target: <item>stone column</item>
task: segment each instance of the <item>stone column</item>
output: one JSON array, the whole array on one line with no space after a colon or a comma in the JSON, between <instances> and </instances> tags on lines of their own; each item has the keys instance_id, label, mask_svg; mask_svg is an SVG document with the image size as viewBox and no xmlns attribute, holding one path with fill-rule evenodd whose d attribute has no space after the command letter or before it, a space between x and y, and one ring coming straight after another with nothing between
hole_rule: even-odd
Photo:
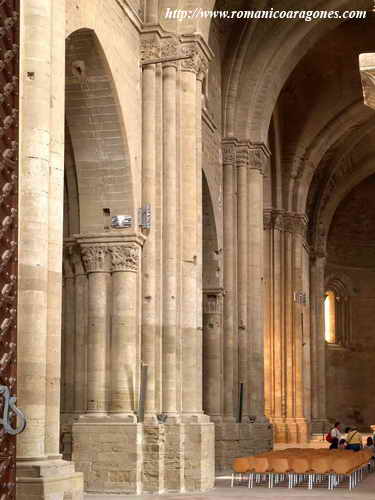
<instances>
[{"instance_id":1,"label":"stone column","mask_svg":"<svg viewBox=\"0 0 375 500\"><path fill-rule=\"evenodd\" d=\"M71 247L66 247L64 253L64 297L64 320L63 324L64 332L64 354L63 377L64 394L63 409L64 413L72 414L75 409L74 393L75 393L75 333L75 290L74 269L72 264Z\"/></svg>"},{"instance_id":2,"label":"stone column","mask_svg":"<svg viewBox=\"0 0 375 500\"><path fill-rule=\"evenodd\" d=\"M63 218L64 196L64 153L65 123L65 0L53 0L51 13L52 21L51 62L51 101L54 105L50 107L50 169L48 202L49 224L48 265L48 299L47 322L47 363L46 382L47 386L46 397L46 452L51 458L59 456L60 436L60 399L61 365L61 341L62 277L61 266L63 250Z\"/></svg>"},{"instance_id":3,"label":"stone column","mask_svg":"<svg viewBox=\"0 0 375 500\"><path fill-rule=\"evenodd\" d=\"M285 263L284 259L285 255L284 244L284 218L282 212L276 211L273 215L273 250L274 270L273 281L274 329L274 350L273 354L274 366L274 409L272 421L275 428L275 437L276 441L286 442L287 437L285 424L286 406L286 378L287 374L286 365L287 360L286 353L285 322Z\"/></svg>"},{"instance_id":4,"label":"stone column","mask_svg":"<svg viewBox=\"0 0 375 500\"><path fill-rule=\"evenodd\" d=\"M150 205L153 214L150 228L143 231L147 238L143 250L142 279L142 295L143 299L142 310L142 319L141 360L148 368L147 388L145 402L146 420L156 421L157 404L156 397L156 378L158 371L156 367L156 326L159 321L157 314L157 299L156 294L157 264L156 224L155 217L157 212L156 201L157 169L156 138L156 115L157 111L156 90L157 77L155 64L148 64L143 66L142 79L142 195L142 205ZM148 35L142 41L142 61L145 62L160 57L160 45L157 37L153 35Z\"/></svg>"},{"instance_id":5,"label":"stone column","mask_svg":"<svg viewBox=\"0 0 375 500\"><path fill-rule=\"evenodd\" d=\"M87 348L88 352L87 363L87 413L97 416L105 415L107 410L106 377L106 355L109 329L108 320L109 294L111 264L107 245L91 244L86 245L82 242L82 257L86 271L88 274L88 337Z\"/></svg>"},{"instance_id":6,"label":"stone column","mask_svg":"<svg viewBox=\"0 0 375 500\"><path fill-rule=\"evenodd\" d=\"M75 335L74 358L75 362L74 379L74 404L75 412L79 414L85 413L87 409L87 338L88 316L88 279L82 261L79 248L74 249L73 257L75 276Z\"/></svg>"},{"instance_id":7,"label":"stone column","mask_svg":"<svg viewBox=\"0 0 375 500\"><path fill-rule=\"evenodd\" d=\"M256 417L258 421L264 421L264 367L263 314L264 295L263 282L263 206L263 172L270 153L264 144L259 145L251 145L249 152L248 191L248 205L247 209L248 227L248 277L247 286L248 308L249 340L248 350L249 396L249 415Z\"/></svg>"},{"instance_id":8,"label":"stone column","mask_svg":"<svg viewBox=\"0 0 375 500\"><path fill-rule=\"evenodd\" d=\"M197 359L201 351L201 321L198 317L199 311L197 300L197 291L201 285L201 258L200 254L201 244L198 240L199 213L198 204L203 202L199 199L198 180L202 178L197 173L197 148L200 143L197 138L197 76L201 71L201 67L204 63L203 55L196 43L190 43L182 46L183 52L192 57L181 62L181 105L182 109L181 120L181 154L182 184L181 189L182 201L182 294L181 315L182 335L183 339L182 348L182 413L188 420L193 416L202 414L202 381L201 360Z\"/></svg>"},{"instance_id":9,"label":"stone column","mask_svg":"<svg viewBox=\"0 0 375 500\"><path fill-rule=\"evenodd\" d=\"M235 270L236 266L236 247L234 234L237 221L236 214L235 182L236 174L235 141L228 139L223 142L223 190L224 234L224 287L225 291L224 300L224 337L223 341L224 351L223 355L224 359L224 369L223 373L224 381L224 419L227 421L234 421L234 410L235 406L234 397L237 392L235 387L234 366L235 357L234 354L237 325L236 300L235 280L236 274Z\"/></svg>"},{"instance_id":10,"label":"stone column","mask_svg":"<svg viewBox=\"0 0 375 500\"><path fill-rule=\"evenodd\" d=\"M325 255L321 253L313 253L311 261L311 300L312 340L311 365L312 363L312 432L317 433L323 433L327 430L326 411L326 345L324 331L324 296L325 292L324 285L324 280L326 261Z\"/></svg>"},{"instance_id":11,"label":"stone column","mask_svg":"<svg viewBox=\"0 0 375 500\"><path fill-rule=\"evenodd\" d=\"M165 188L164 195L164 272L165 278L164 282L163 321L163 412L167 413L169 418L176 418L180 409L178 401L178 375L179 369L177 352L180 334L178 323L179 292L178 287L179 281L178 250L179 241L178 228L178 193L179 177L177 151L177 107L177 64L174 60L163 64L163 175ZM162 51L162 57L173 57L178 53L175 39L164 44Z\"/></svg>"},{"instance_id":12,"label":"stone column","mask_svg":"<svg viewBox=\"0 0 375 500\"><path fill-rule=\"evenodd\" d=\"M43 459L46 455L46 401L47 317L48 289L48 258L49 214L48 210L50 151L51 53L52 0L46 0L41 4L39 0L28 0L23 3L21 14L22 43L20 45L21 52L22 72L20 76L20 124L20 175L19 198L20 209L19 272L19 284L18 329L20 333L18 341L18 405L28 417L28 425L24 433L19 436L17 443L17 454L19 459ZM29 74L35 74L36 78L30 79Z\"/></svg>"},{"instance_id":13,"label":"stone column","mask_svg":"<svg viewBox=\"0 0 375 500\"><path fill-rule=\"evenodd\" d=\"M249 369L248 362L248 340L250 331L248 324L248 271L249 267L248 254L248 167L249 160L248 155L248 147L239 147L236 153L237 172L238 220L238 318L239 340L238 356L239 374L239 382L244 384L242 414L245 417L248 413L249 381L248 378Z\"/></svg>"},{"instance_id":14,"label":"stone column","mask_svg":"<svg viewBox=\"0 0 375 500\"><path fill-rule=\"evenodd\" d=\"M295 344L295 370L296 378L295 382L296 400L295 416L298 428L298 442L307 442L309 435L305 411L305 385L304 381L309 377L308 371L310 370L310 366L304 364L304 356L305 347L304 336L307 332L304 332L304 325L307 324L307 307L305 303L308 299L309 294L309 290L304 287L304 258L307 227L307 218L301 214L296 214L294 218L294 233L295 243L294 266L294 288L297 294L300 290L303 294L304 298L298 298L294 300L294 320Z\"/></svg>"},{"instance_id":15,"label":"stone column","mask_svg":"<svg viewBox=\"0 0 375 500\"><path fill-rule=\"evenodd\" d=\"M267 289L267 299L269 305L265 313L267 322L265 350L267 354L265 372L267 387L266 396L267 414L274 427L274 441L279 442L287 442L287 428L285 423L286 407L286 381L287 371L286 366L287 358L286 354L285 323L285 261L284 240L284 214L282 210L274 209L264 210L264 226L267 244L267 250L264 254L270 263L264 267L268 268Z\"/></svg>"},{"instance_id":16,"label":"stone column","mask_svg":"<svg viewBox=\"0 0 375 500\"><path fill-rule=\"evenodd\" d=\"M306 368L303 365L304 353L303 355L302 322L301 313L304 314L306 306L302 304L299 295L300 291L307 296L309 291L304 289L303 280L303 255L307 224L307 219L303 214L287 213L285 217L285 230L287 263L286 268L287 283L286 290L286 310L287 314L286 335L287 382L286 393L286 420L289 442L305 442L308 437L308 425L305 417L304 398L304 372Z\"/></svg>"},{"instance_id":17,"label":"stone column","mask_svg":"<svg viewBox=\"0 0 375 500\"><path fill-rule=\"evenodd\" d=\"M223 410L223 346L222 301L223 297L221 290L204 290L203 315L203 342L205 357L203 366L204 406L205 410L210 417L212 421L219 422L222 420Z\"/></svg>"},{"instance_id":18,"label":"stone column","mask_svg":"<svg viewBox=\"0 0 375 500\"><path fill-rule=\"evenodd\" d=\"M20 90L21 103L20 112L20 174L19 197L20 214L19 223L19 244L18 361L18 406L23 410L28 420L27 429L17 438L17 500L29 500L31 495L37 500L48 500L51 491L58 498L69 497L83 499L83 476L74 472L74 465L61 460L59 455L60 359L61 354L60 341L62 242L63 145L64 125L63 110L64 88L64 3L56 0L23 0L20 23L21 29L20 57L21 61ZM55 103L55 109L51 111L51 103Z\"/></svg>"},{"instance_id":19,"label":"stone column","mask_svg":"<svg viewBox=\"0 0 375 500\"><path fill-rule=\"evenodd\" d=\"M265 209L263 218L264 230L264 321L264 351L265 373L265 413L270 419L274 412L274 386L275 384L273 356L274 348L274 299L273 294L274 280L273 237L273 221L271 209Z\"/></svg>"},{"instance_id":20,"label":"stone column","mask_svg":"<svg viewBox=\"0 0 375 500\"><path fill-rule=\"evenodd\" d=\"M137 330L137 276L139 265L139 246L135 243L112 245L109 249L112 260L112 328L111 361L111 413L123 417L128 421L135 422L136 399L137 350L138 337Z\"/></svg>"}]
</instances>

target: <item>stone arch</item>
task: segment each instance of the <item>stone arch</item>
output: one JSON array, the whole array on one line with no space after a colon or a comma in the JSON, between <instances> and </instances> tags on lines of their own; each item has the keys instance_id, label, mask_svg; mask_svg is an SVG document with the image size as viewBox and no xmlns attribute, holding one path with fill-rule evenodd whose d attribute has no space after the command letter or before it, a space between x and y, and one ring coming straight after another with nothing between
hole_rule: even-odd
<instances>
[{"instance_id":1,"label":"stone arch","mask_svg":"<svg viewBox=\"0 0 375 500\"><path fill-rule=\"evenodd\" d=\"M103 210L108 208L113 215L130 215L134 218L134 200L132 176L130 166L129 152L124 131L124 127L111 74L102 49L94 32L88 29L81 29L68 36L66 54L66 119L75 160L80 211L80 232L101 232L104 228Z\"/></svg>"},{"instance_id":2,"label":"stone arch","mask_svg":"<svg viewBox=\"0 0 375 500\"><path fill-rule=\"evenodd\" d=\"M310 188L318 168L323 162L337 165L346 156L348 156L358 143L368 132L374 128L374 122L371 110L364 107L362 102L357 102L348 107L341 113L328 122L314 138L302 153L298 155L293 167L291 178L288 187L288 205L292 211L304 213L307 207Z\"/></svg>"},{"instance_id":3,"label":"stone arch","mask_svg":"<svg viewBox=\"0 0 375 500\"><path fill-rule=\"evenodd\" d=\"M304 23L299 25L295 22L275 24L271 21L266 23L247 23L244 31L240 38L241 48L235 48L228 65L231 69L231 77L227 83L225 94L225 136L237 136L255 142L266 142L270 120L278 97L283 86L291 72L300 60L315 43L330 30L343 22L339 20L334 22ZM336 0L324 5L324 10L353 9L352 3L347 0ZM355 8L365 10L369 5L364 1L358 1ZM313 9L319 9L319 2L314 2ZM300 7L295 5L296 10Z\"/></svg>"},{"instance_id":4,"label":"stone arch","mask_svg":"<svg viewBox=\"0 0 375 500\"><path fill-rule=\"evenodd\" d=\"M355 295L353 280L345 273L340 271L341 272L329 273L325 278L325 289L327 290L329 289L334 291L338 295L343 297L347 297Z\"/></svg>"},{"instance_id":5,"label":"stone arch","mask_svg":"<svg viewBox=\"0 0 375 500\"><path fill-rule=\"evenodd\" d=\"M350 175L346 176L340 184L336 188L330 196L326 205L322 211L318 210L320 214L313 229L314 231L314 245L316 250L320 253L326 253L327 241L329 230L335 213L340 203L350 192L354 188L365 179L375 173L374 158L374 154L372 154L358 168L353 169Z\"/></svg>"},{"instance_id":6,"label":"stone arch","mask_svg":"<svg viewBox=\"0 0 375 500\"><path fill-rule=\"evenodd\" d=\"M214 211L214 206L210 192L209 187L205 173L202 171L202 192L203 214L203 288L216 289L220 287L222 282L222 267L221 262L222 252L219 246L216 221Z\"/></svg>"},{"instance_id":7,"label":"stone arch","mask_svg":"<svg viewBox=\"0 0 375 500\"><path fill-rule=\"evenodd\" d=\"M79 233L80 222L79 205L79 200L76 167L69 130L66 126L65 133L65 139L64 182L64 238L67 238Z\"/></svg>"}]
</instances>

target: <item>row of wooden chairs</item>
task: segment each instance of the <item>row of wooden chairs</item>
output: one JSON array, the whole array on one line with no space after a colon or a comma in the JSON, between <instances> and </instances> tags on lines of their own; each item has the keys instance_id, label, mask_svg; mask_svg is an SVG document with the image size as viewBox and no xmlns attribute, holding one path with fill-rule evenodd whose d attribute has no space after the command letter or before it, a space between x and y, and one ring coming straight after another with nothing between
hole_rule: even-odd
<instances>
[{"instance_id":1,"label":"row of wooden chairs","mask_svg":"<svg viewBox=\"0 0 375 500\"><path fill-rule=\"evenodd\" d=\"M248 487L252 488L256 484L266 482L270 488L287 481L289 488L305 484L311 489L316 484L324 484L327 480L328 490L338 486L347 479L350 490L358 484L365 474L374 468L374 463L372 459L372 450L366 449L356 452L349 450L341 450L289 448L290 449L267 452L253 456L238 458L234 460L231 486L233 487L236 477L242 480L246 476L248 483Z\"/></svg>"}]
</instances>

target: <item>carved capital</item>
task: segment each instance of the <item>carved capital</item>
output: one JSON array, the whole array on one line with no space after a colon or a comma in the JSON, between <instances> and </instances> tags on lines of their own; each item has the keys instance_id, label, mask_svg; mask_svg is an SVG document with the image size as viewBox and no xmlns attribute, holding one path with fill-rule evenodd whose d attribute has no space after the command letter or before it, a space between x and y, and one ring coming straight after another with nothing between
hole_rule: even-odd
<instances>
[{"instance_id":1,"label":"carved capital","mask_svg":"<svg viewBox=\"0 0 375 500\"><path fill-rule=\"evenodd\" d=\"M264 230L271 230L284 231L285 227L284 216L284 212L280 210L274 209L266 209L263 216L264 226Z\"/></svg>"},{"instance_id":2,"label":"carved capital","mask_svg":"<svg viewBox=\"0 0 375 500\"><path fill-rule=\"evenodd\" d=\"M161 50L160 41L158 37L155 35L146 34L141 41L141 61L146 62L151 60L160 58L161 54Z\"/></svg>"},{"instance_id":3,"label":"carved capital","mask_svg":"<svg viewBox=\"0 0 375 500\"><path fill-rule=\"evenodd\" d=\"M72 250L71 257L72 262L74 270L75 276L85 275L86 274L85 269L83 262L81 253L78 246L74 246Z\"/></svg>"},{"instance_id":4,"label":"carved capital","mask_svg":"<svg viewBox=\"0 0 375 500\"><path fill-rule=\"evenodd\" d=\"M246 169L249 165L249 148L246 146L239 146L236 151L236 161L237 167L246 167Z\"/></svg>"},{"instance_id":5,"label":"carved capital","mask_svg":"<svg viewBox=\"0 0 375 500\"><path fill-rule=\"evenodd\" d=\"M109 247L109 251L111 255L112 267L112 271L138 272L139 263L139 248L135 245L116 245Z\"/></svg>"},{"instance_id":6,"label":"carved capital","mask_svg":"<svg viewBox=\"0 0 375 500\"><path fill-rule=\"evenodd\" d=\"M308 219L305 214L291 213L286 213L284 217L285 231L302 236L304 238L306 238L308 223Z\"/></svg>"},{"instance_id":7,"label":"carved capital","mask_svg":"<svg viewBox=\"0 0 375 500\"><path fill-rule=\"evenodd\" d=\"M181 45L181 56L190 56L186 59L181 60L181 71L186 71L196 73L197 77L202 79L206 73L208 68L208 62L207 58L196 41L189 43L185 43Z\"/></svg>"},{"instance_id":8,"label":"carved capital","mask_svg":"<svg viewBox=\"0 0 375 500\"><path fill-rule=\"evenodd\" d=\"M236 146L234 141L231 141L227 140L222 142L222 148L223 164L226 165L234 166L236 161Z\"/></svg>"},{"instance_id":9,"label":"carved capital","mask_svg":"<svg viewBox=\"0 0 375 500\"><path fill-rule=\"evenodd\" d=\"M263 213L263 222L264 230L269 230L273 229L273 213L271 209L265 209Z\"/></svg>"},{"instance_id":10,"label":"carved capital","mask_svg":"<svg viewBox=\"0 0 375 500\"><path fill-rule=\"evenodd\" d=\"M249 153L249 168L257 170L262 174L264 173L267 162L270 155L267 147L263 144L255 144L250 146Z\"/></svg>"},{"instance_id":11,"label":"carved capital","mask_svg":"<svg viewBox=\"0 0 375 500\"><path fill-rule=\"evenodd\" d=\"M94 245L92 246L83 246L81 249L82 258L85 269L87 273L100 272L110 272L110 262L108 250L107 246Z\"/></svg>"},{"instance_id":12,"label":"carved capital","mask_svg":"<svg viewBox=\"0 0 375 500\"><path fill-rule=\"evenodd\" d=\"M179 42L177 37L172 37L163 40L161 46L161 58L178 58L179 54ZM163 67L169 67L171 66L177 69L178 65L178 60L170 60L172 61L167 61L163 63Z\"/></svg>"},{"instance_id":13,"label":"carved capital","mask_svg":"<svg viewBox=\"0 0 375 500\"><path fill-rule=\"evenodd\" d=\"M281 212L275 212L273 216L273 224L274 230L280 231L284 231L285 227L284 218L284 214Z\"/></svg>"}]
</instances>

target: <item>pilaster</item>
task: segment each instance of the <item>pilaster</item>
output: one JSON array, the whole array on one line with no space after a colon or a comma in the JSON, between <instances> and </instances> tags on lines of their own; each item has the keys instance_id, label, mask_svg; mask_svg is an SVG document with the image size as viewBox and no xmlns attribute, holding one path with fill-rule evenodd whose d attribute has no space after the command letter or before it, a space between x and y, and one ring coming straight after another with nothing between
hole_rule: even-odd
<instances>
[{"instance_id":1,"label":"pilaster","mask_svg":"<svg viewBox=\"0 0 375 500\"><path fill-rule=\"evenodd\" d=\"M223 164L223 210L225 214L224 221L224 287L225 291L223 309L223 349L224 369L223 373L224 383L224 421L235 422L235 408L237 403L238 361L238 329L237 296L237 202L236 196L237 186L236 149L236 139L225 139L222 144Z\"/></svg>"},{"instance_id":2,"label":"pilaster","mask_svg":"<svg viewBox=\"0 0 375 500\"><path fill-rule=\"evenodd\" d=\"M267 334L267 356L272 366L268 368L273 375L273 381L267 391L267 395L272 395L272 402L266 402L270 411L269 416L274 425L275 440L281 442L306 442L309 438L309 423L306 417L309 406L308 395L310 391L310 345L309 340L310 322L310 311L308 307L309 275L309 251L306 239L308 223L307 217L303 214L286 212L281 210L267 210L264 214L264 229L270 231L271 251L268 257L272 261L269 287L272 291L270 298L272 313L272 323Z\"/></svg>"}]
</instances>

